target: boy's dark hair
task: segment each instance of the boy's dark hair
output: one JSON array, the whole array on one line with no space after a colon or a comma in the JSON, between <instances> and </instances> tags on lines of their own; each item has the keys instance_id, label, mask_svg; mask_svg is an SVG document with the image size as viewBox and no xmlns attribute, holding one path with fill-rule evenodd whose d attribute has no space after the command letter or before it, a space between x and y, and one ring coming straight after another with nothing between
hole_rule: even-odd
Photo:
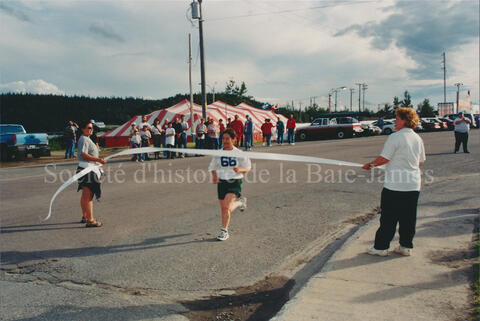
<instances>
[{"instance_id":1,"label":"boy's dark hair","mask_svg":"<svg viewBox=\"0 0 480 321\"><path fill-rule=\"evenodd\" d=\"M90 120L83 120L85 121L81 121L79 125L80 130L81 129L85 129L91 122Z\"/></svg>"},{"instance_id":2,"label":"boy's dark hair","mask_svg":"<svg viewBox=\"0 0 480 321\"><path fill-rule=\"evenodd\" d=\"M227 135L226 134L230 136L232 138L230 139L234 139L236 138L236 134L234 130L231 128L227 128L223 133L223 135Z\"/></svg>"}]
</instances>

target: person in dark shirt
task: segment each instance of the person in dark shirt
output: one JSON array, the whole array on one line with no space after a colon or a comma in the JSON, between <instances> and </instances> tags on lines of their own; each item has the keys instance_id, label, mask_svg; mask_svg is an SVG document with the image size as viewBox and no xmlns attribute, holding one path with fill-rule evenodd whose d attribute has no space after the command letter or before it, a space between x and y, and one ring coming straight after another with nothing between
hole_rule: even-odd
<instances>
[{"instance_id":1,"label":"person in dark shirt","mask_svg":"<svg viewBox=\"0 0 480 321\"><path fill-rule=\"evenodd\" d=\"M175 132L175 148L182 148L182 135L184 131L182 124L180 121L181 120L177 117L175 120L175 124L174 122L172 126L174 128ZM175 157L185 157L180 153L177 153L179 154ZM173 153L174 155L176 154L174 153Z\"/></svg>"}]
</instances>

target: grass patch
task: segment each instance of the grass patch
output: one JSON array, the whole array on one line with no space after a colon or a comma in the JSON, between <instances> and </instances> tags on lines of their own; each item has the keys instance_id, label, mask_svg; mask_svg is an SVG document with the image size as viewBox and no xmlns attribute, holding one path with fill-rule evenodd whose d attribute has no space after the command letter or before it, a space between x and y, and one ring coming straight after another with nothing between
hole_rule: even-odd
<instances>
[{"instance_id":1,"label":"grass patch","mask_svg":"<svg viewBox=\"0 0 480 321\"><path fill-rule=\"evenodd\" d=\"M473 277L474 275L473 284L473 296L471 320L476 321L480 321L480 264L478 260L480 256L480 228L477 224L476 239L474 244L475 258L478 263L473 264Z\"/></svg>"}]
</instances>

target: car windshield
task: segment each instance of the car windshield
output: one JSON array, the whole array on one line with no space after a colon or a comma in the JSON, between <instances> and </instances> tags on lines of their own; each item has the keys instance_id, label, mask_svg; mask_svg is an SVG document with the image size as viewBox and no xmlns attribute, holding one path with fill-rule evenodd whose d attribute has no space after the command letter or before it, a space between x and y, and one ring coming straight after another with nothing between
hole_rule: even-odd
<instances>
[{"instance_id":1,"label":"car windshield","mask_svg":"<svg viewBox=\"0 0 480 321\"><path fill-rule=\"evenodd\" d=\"M5 126L0 126L0 134L14 134L23 133L23 129L22 126L16 125L3 125Z\"/></svg>"}]
</instances>

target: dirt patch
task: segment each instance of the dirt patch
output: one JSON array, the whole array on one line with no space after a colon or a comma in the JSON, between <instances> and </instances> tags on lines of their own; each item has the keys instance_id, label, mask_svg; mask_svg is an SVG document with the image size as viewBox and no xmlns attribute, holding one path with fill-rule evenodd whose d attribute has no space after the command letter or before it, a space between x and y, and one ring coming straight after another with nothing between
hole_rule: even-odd
<instances>
[{"instance_id":1,"label":"dirt patch","mask_svg":"<svg viewBox=\"0 0 480 321\"><path fill-rule=\"evenodd\" d=\"M342 222L343 223L347 223L351 224L360 225L367 223L372 217L380 213L380 207L378 207L367 213L350 219L348 219Z\"/></svg>"},{"instance_id":2,"label":"dirt patch","mask_svg":"<svg viewBox=\"0 0 480 321\"><path fill-rule=\"evenodd\" d=\"M474 248L468 249L462 249L447 251L430 251L428 255L430 260L434 263L457 269L458 268L463 268L467 266L471 266L474 263L478 263L478 258L475 254Z\"/></svg>"},{"instance_id":3,"label":"dirt patch","mask_svg":"<svg viewBox=\"0 0 480 321\"><path fill-rule=\"evenodd\" d=\"M270 319L279 311L289 298L288 294L293 287L294 281L283 276L270 276L250 286L231 289L224 289L225 292L234 291L235 294L226 296L214 296L199 300L179 302L191 310L183 315L193 321L261 321Z\"/></svg>"}]
</instances>

